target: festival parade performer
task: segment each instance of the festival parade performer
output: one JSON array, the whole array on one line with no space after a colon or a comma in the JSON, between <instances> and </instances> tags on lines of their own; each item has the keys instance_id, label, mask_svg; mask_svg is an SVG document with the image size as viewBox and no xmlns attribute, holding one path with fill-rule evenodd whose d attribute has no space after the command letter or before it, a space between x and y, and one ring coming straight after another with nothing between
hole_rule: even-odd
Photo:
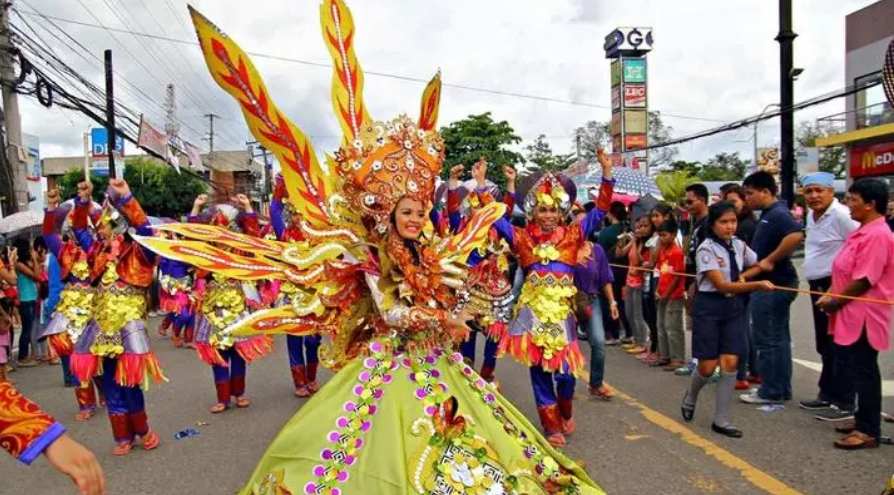
<instances>
[{"instance_id":1,"label":"festival parade performer","mask_svg":"<svg viewBox=\"0 0 894 495\"><path fill-rule=\"evenodd\" d=\"M301 214L306 242L284 243L235 234L220 228L171 223L160 228L184 235L183 242L146 237L138 240L159 254L188 262L202 269L246 280L288 279L303 291L293 304L256 312L223 331L232 335L286 333L301 335L324 333L332 339L321 353L322 362L337 372L286 425L266 452L241 494L417 494L440 493L481 494L603 494L583 469L550 445L524 415L473 370L453 348L468 335L466 323L475 316L460 303L468 255L486 241L491 224L505 213L505 205L494 202L481 209L455 237L432 236L429 214L436 177L444 162L444 143L436 129L441 82L437 76L424 91L419 121L404 116L388 121L373 121L363 99L363 76L354 51L355 27L350 12L341 0L325 0L320 8L324 38L334 62L333 105L344 133L343 146L322 165L306 135L277 109L247 55L227 36L196 11L190 12L213 79L239 101L252 134L281 162L290 204Z\"/></svg>"},{"instance_id":2,"label":"festival parade performer","mask_svg":"<svg viewBox=\"0 0 894 495\"><path fill-rule=\"evenodd\" d=\"M173 344L178 347L194 348L195 302L193 298L193 274L189 265L179 261L161 257L158 262L160 307L165 316L159 330L159 335L167 336L167 329L171 327Z\"/></svg>"},{"instance_id":3,"label":"festival parade performer","mask_svg":"<svg viewBox=\"0 0 894 495\"><path fill-rule=\"evenodd\" d=\"M106 194L107 198L102 209L93 209L91 183L79 183L71 225L79 244L88 254L89 276L97 291L92 319L75 344L71 362L72 373L82 384L100 375L116 446L113 454L121 456L131 453L137 436L147 451L159 446L160 439L149 426L144 403L143 388L148 388L150 380L160 383L164 378L159 361L151 350L146 324L147 312L147 291L152 282L155 254L135 243L127 227L144 236L152 234L148 219L124 179L111 179ZM90 231L88 222L93 224L96 236Z\"/></svg>"},{"instance_id":4,"label":"festival parade performer","mask_svg":"<svg viewBox=\"0 0 894 495\"><path fill-rule=\"evenodd\" d=\"M296 397L307 398L318 391L317 373L319 366L319 349L321 342L321 335L309 335L305 336L287 335L288 358ZM285 182L281 174L277 176L270 208L271 223L277 239L284 242L300 243L307 239L300 227L301 217L297 211L283 202L286 192ZM292 304L296 296L302 295L301 288L288 281L276 282L272 285L276 295L274 305L279 307Z\"/></svg>"},{"instance_id":5,"label":"festival parade performer","mask_svg":"<svg viewBox=\"0 0 894 495\"><path fill-rule=\"evenodd\" d=\"M65 285L59 296L59 301L48 323L41 332L40 339L45 339L58 356L70 358L74 350L74 347L92 319L94 307L97 301L96 290L91 284L91 271L87 254L72 238L63 241L60 234L71 209L69 205L60 205L60 196L58 190L51 190L47 196L48 207L45 212L43 227L43 235L49 249L58 260L61 270L61 279ZM80 382L74 389L79 411L75 417L75 421L86 421L94 417L97 407L97 394L96 389L99 385L99 380L95 378ZM80 183L78 188L87 191L88 183Z\"/></svg>"},{"instance_id":6,"label":"festival parade performer","mask_svg":"<svg viewBox=\"0 0 894 495\"><path fill-rule=\"evenodd\" d=\"M499 344L505 333L512 314L513 295L511 291L512 285L508 278L508 248L495 229L491 228L486 243L471 252L466 262L470 269L468 281L468 304L477 317L469 324L473 331L459 348L468 364L474 366L477 336L481 333L485 339L483 363L479 373L486 381L493 382ZM447 208L451 232L455 234L464 229L469 219L484 206L497 200L495 188L486 181L487 163L483 158L472 167L472 175L476 185L475 190L467 191L459 185L458 180L465 168L460 164L451 169L448 184ZM503 198L508 216L514 206L514 169L505 165L504 173L512 174L513 181L507 181L507 191Z\"/></svg>"},{"instance_id":7,"label":"festival parade performer","mask_svg":"<svg viewBox=\"0 0 894 495\"><path fill-rule=\"evenodd\" d=\"M549 172L529 176L518 190L530 223L524 228L514 227L503 218L493 225L508 242L526 276L515 311L515 316L500 346L500 355L507 353L530 368L531 381L541 423L550 443L562 447L575 428L572 404L577 375L584 370L584 361L577 339L577 325L573 307L576 290L574 283L574 267L591 234L599 229L611 200L613 184L611 164L601 148L597 154L603 172L596 207L580 220L568 225L564 224L576 197L575 184L567 177Z\"/></svg>"},{"instance_id":8,"label":"festival parade performer","mask_svg":"<svg viewBox=\"0 0 894 495\"><path fill-rule=\"evenodd\" d=\"M212 367L218 402L211 409L211 413L220 413L230 408L232 403L238 409L250 407L250 400L245 397L247 368L248 364L269 354L274 346L271 336L235 337L221 333L224 328L262 306L261 297L255 285L216 273L197 274L198 295L195 344L199 357ZM257 237L260 233L259 221L248 198L243 194L238 194L233 200L237 208L227 204L212 205L203 214L202 210L209 200L207 194L200 194L196 199L189 219L190 223L206 224Z\"/></svg>"}]
</instances>

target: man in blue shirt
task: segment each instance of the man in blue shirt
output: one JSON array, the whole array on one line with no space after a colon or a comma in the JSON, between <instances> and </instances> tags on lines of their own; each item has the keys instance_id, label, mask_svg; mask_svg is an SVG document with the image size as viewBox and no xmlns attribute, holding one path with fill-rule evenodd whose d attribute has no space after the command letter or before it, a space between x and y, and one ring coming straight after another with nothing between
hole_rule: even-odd
<instances>
[{"instance_id":1,"label":"man in blue shirt","mask_svg":"<svg viewBox=\"0 0 894 495\"><path fill-rule=\"evenodd\" d=\"M750 307L755 343L758 353L757 367L762 380L761 387L752 393L740 395L741 401L752 404L762 404L779 403L792 397L792 370L790 309L796 295L793 291L757 291L752 293ZM756 279L769 281L777 286L797 288L798 276L790 257L804 238L801 224L796 221L786 203L777 199L778 186L773 175L762 170L747 177L743 184L747 202L751 208L762 212L751 246L757 255L762 272Z\"/></svg>"}]
</instances>

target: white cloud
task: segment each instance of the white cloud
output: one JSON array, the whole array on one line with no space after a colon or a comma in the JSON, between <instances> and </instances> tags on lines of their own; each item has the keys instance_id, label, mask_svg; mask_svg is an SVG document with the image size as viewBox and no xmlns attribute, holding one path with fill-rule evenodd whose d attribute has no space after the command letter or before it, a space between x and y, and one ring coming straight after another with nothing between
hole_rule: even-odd
<instances>
[{"instance_id":1,"label":"white cloud","mask_svg":"<svg viewBox=\"0 0 894 495\"><path fill-rule=\"evenodd\" d=\"M440 67L444 82L609 106L609 64L602 52L603 37L617 26L640 25L654 28L655 47L650 56L650 109L681 115L729 121L758 113L766 104L778 101L778 21L775 2L694 0L683 2L648 0L613 2L590 0L535 1L463 0L432 2L399 0L383 2L350 2L357 28L356 50L365 70L429 79ZM100 58L103 48L114 48L121 100L161 124L165 84L173 79L178 86L183 133L195 142L207 128L204 113L215 112L224 118L216 122L218 147L241 147L248 136L237 107L208 77L197 47L116 34L133 56L107 33L96 28L59 24ZM269 0L250 4L234 0L201 0L194 5L249 51L328 64L328 54L321 38L317 0ZM589 120L609 120L610 110L486 94L448 87L444 90L440 117L442 125L476 112L492 111L495 118L508 120L527 141L545 133L556 151L571 151L573 129ZM873 0L814 0L795 3L796 66L807 69L795 87L798 100L843 87L844 15L870 4ZM274 60L254 58L277 104L314 138L319 149L334 149L339 128L330 110L328 89L331 73L327 69ZM193 39L183 0L152 1L154 20L138 0L80 0L108 26L140 30L181 39ZM85 119L69 112L49 111L32 102L22 103L24 131L41 136L45 155L80 152ZM423 84L367 75L365 97L374 118L389 118L403 112L416 115ZM680 159L702 159L720 151L739 151L750 157L751 143L749 129L680 146ZM93 23L97 22L74 2L29 0L29 4L46 14ZM101 87L101 71L56 42L59 53ZM711 122L666 117L679 136L714 126ZM807 120L844 110L843 100L797 115ZM761 126L762 143L778 142L778 124L771 122ZM122 78L137 86L153 100L137 99ZM128 25L109 11L107 3L115 6ZM26 17L35 27L43 21Z\"/></svg>"}]
</instances>

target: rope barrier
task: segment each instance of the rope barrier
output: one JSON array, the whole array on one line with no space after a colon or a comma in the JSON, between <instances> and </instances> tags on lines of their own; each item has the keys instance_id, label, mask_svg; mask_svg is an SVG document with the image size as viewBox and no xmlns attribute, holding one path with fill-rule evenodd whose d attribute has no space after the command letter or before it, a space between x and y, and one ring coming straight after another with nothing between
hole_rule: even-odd
<instances>
[{"instance_id":1,"label":"rope barrier","mask_svg":"<svg viewBox=\"0 0 894 495\"><path fill-rule=\"evenodd\" d=\"M894 301L884 300L854 296L849 296L841 294L827 293L805 289L796 288L774 285L777 291L779 290L809 295L823 296L828 295L837 299L844 299L888 306L894 306ZM633 267L619 264L609 263L610 267L626 269L630 269L647 272L654 272L654 268ZM697 276L692 274L667 271L666 274L691 278L695 279Z\"/></svg>"}]
</instances>

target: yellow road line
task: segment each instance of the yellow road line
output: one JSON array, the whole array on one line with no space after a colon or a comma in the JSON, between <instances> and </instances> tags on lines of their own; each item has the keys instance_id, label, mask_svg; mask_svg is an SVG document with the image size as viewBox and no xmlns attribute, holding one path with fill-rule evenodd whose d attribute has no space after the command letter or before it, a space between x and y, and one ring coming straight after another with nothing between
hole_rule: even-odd
<instances>
[{"instance_id":1,"label":"yellow road line","mask_svg":"<svg viewBox=\"0 0 894 495\"><path fill-rule=\"evenodd\" d=\"M642 415L649 421L665 430L678 436L687 444L700 449L723 465L739 472L742 477L753 485L773 495L805 495L767 473L759 469L737 456L696 433L679 422L649 407L627 394L613 387L617 397L622 399L629 405L639 410ZM582 378L589 383L589 374L585 371Z\"/></svg>"}]
</instances>

